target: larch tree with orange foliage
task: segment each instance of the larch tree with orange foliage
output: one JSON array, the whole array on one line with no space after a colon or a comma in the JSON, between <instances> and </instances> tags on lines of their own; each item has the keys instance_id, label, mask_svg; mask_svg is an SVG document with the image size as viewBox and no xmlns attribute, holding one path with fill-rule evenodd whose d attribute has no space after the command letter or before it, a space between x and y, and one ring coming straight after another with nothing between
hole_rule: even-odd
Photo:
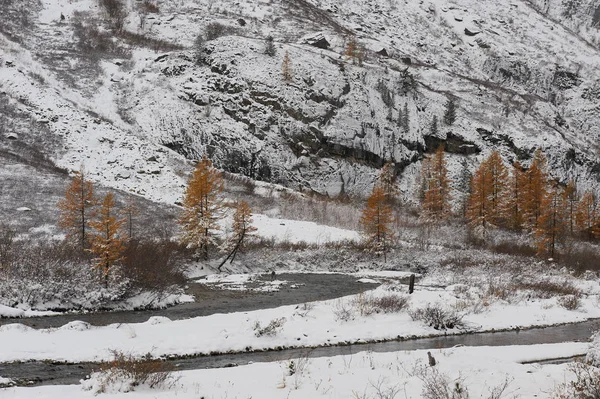
<instances>
[{"instance_id":1,"label":"larch tree with orange foliage","mask_svg":"<svg viewBox=\"0 0 600 399\"><path fill-rule=\"evenodd\" d=\"M377 180L376 185L382 188L388 204L393 205L397 201L399 193L399 189L397 184L394 164L391 162L387 162L383 167L380 172Z\"/></svg>"},{"instance_id":2,"label":"larch tree with orange foliage","mask_svg":"<svg viewBox=\"0 0 600 399\"><path fill-rule=\"evenodd\" d=\"M498 152L494 151L484 160L481 163L471 179L471 193L468 199L466 217L470 227L480 234L484 236L489 228L498 228L504 221L505 200L508 183L508 172Z\"/></svg>"},{"instance_id":3,"label":"larch tree with orange foliage","mask_svg":"<svg viewBox=\"0 0 600 399\"><path fill-rule=\"evenodd\" d=\"M243 246L246 239L253 236L257 229L256 227L252 225L253 221L251 208L246 201L238 201L234 207L235 211L233 217L233 233L229 240L229 245L230 251L228 255L218 267L219 271L229 258L231 263L233 262L237 253Z\"/></svg>"},{"instance_id":4,"label":"larch tree with orange foliage","mask_svg":"<svg viewBox=\"0 0 600 399\"><path fill-rule=\"evenodd\" d=\"M509 177L508 186L506 192L506 198L504 205L505 227L515 231L520 231L523 227L523 201L524 193L527 182L527 178L525 170L519 162L515 161L512 166L512 172Z\"/></svg>"},{"instance_id":5,"label":"larch tree with orange foliage","mask_svg":"<svg viewBox=\"0 0 600 399\"><path fill-rule=\"evenodd\" d=\"M467 217L470 227L485 235L488 228L496 228L500 226L504 217L504 207L505 195L508 183L508 172L498 152L494 151L482 162L472 178L471 193L468 200L467 211Z\"/></svg>"},{"instance_id":6,"label":"larch tree with orange foliage","mask_svg":"<svg viewBox=\"0 0 600 399\"><path fill-rule=\"evenodd\" d=\"M595 237L594 230L595 226L600 222L600 216L598 210L596 201L592 192L587 190L583 195L578 204L575 213L575 223L578 231L586 240L591 240Z\"/></svg>"},{"instance_id":7,"label":"larch tree with orange foliage","mask_svg":"<svg viewBox=\"0 0 600 399\"><path fill-rule=\"evenodd\" d=\"M563 244L568 232L568 222L565 211L566 207L564 192L556 182L551 187L546 189L541 204L541 212L538 218L536 227L534 231L534 235L537 245L537 251L540 256L546 255L552 258L556 256L559 244Z\"/></svg>"},{"instance_id":8,"label":"larch tree with orange foliage","mask_svg":"<svg viewBox=\"0 0 600 399\"><path fill-rule=\"evenodd\" d=\"M500 227L504 219L504 204L508 182L508 171L499 153L495 150L481 163L472 180L471 193L468 201L467 212L467 218L470 226L484 234L488 228L495 228Z\"/></svg>"},{"instance_id":9,"label":"larch tree with orange foliage","mask_svg":"<svg viewBox=\"0 0 600 399\"><path fill-rule=\"evenodd\" d=\"M504 217L504 204L506 200L506 192L509 181L508 170L504 164L498 151L493 151L487 159L485 168L489 178L487 179L489 183L488 189L489 193L488 196L490 215L490 220L495 227L499 227L503 223Z\"/></svg>"},{"instance_id":10,"label":"larch tree with orange foliage","mask_svg":"<svg viewBox=\"0 0 600 399\"><path fill-rule=\"evenodd\" d=\"M394 222L392 207L387 203L384 189L376 185L367 201L366 205L362 212L360 223L366 247L369 252L379 255L384 255L384 261L386 261L386 255L389 251L392 245L395 236L392 229L393 220Z\"/></svg>"},{"instance_id":11,"label":"larch tree with orange foliage","mask_svg":"<svg viewBox=\"0 0 600 399\"><path fill-rule=\"evenodd\" d=\"M180 239L181 243L192 249L196 250L196 256L202 255L207 261L210 247L216 246L216 234L220 229L218 222L223 216L223 202L221 196L223 189L223 182L221 173L214 168L211 161L204 157L196 167L188 183L183 202L183 211L179 223L183 231Z\"/></svg>"},{"instance_id":12,"label":"larch tree with orange foliage","mask_svg":"<svg viewBox=\"0 0 600 399\"><path fill-rule=\"evenodd\" d=\"M422 176L424 186L421 206L423 210L421 214L423 219L428 222L438 222L448 218L451 214L451 202L450 181L448 174L443 146L440 146L433 156L428 156L424 163L423 170L427 175Z\"/></svg>"},{"instance_id":13,"label":"larch tree with orange foliage","mask_svg":"<svg viewBox=\"0 0 600 399\"><path fill-rule=\"evenodd\" d=\"M118 213L115 208L115 203L113 194L109 192L104 198L100 206L97 219L90 221L89 225L92 230L90 240L91 246L89 250L95 256L94 261L94 265L97 269L101 270L104 278L105 286L107 286L111 270L123 259L123 254L126 248L127 238L122 235L122 227L127 222L125 218L116 219Z\"/></svg>"},{"instance_id":14,"label":"larch tree with orange foliage","mask_svg":"<svg viewBox=\"0 0 600 399\"><path fill-rule=\"evenodd\" d=\"M539 219L542 213L542 203L547 193L548 185L547 160L539 148L535 153L532 163L526 172L526 184L524 188L523 205L524 224L529 230L533 231L538 227Z\"/></svg>"},{"instance_id":15,"label":"larch tree with orange foliage","mask_svg":"<svg viewBox=\"0 0 600 399\"><path fill-rule=\"evenodd\" d=\"M360 50L358 42L355 36L351 36L348 40L346 46L344 55L346 56L346 59L351 59L354 64L358 58L359 59L360 54Z\"/></svg>"},{"instance_id":16,"label":"larch tree with orange foliage","mask_svg":"<svg viewBox=\"0 0 600 399\"><path fill-rule=\"evenodd\" d=\"M568 226L568 231L570 235L574 235L576 228L576 214L577 206L579 199L576 185L573 179L570 179L567 185L564 190L564 200L566 208L566 215Z\"/></svg>"},{"instance_id":17,"label":"larch tree with orange foliage","mask_svg":"<svg viewBox=\"0 0 600 399\"><path fill-rule=\"evenodd\" d=\"M65 193L65 198L59 201L57 205L60 211L58 225L67 231L67 238L72 240L80 245L84 251L88 244L88 223L96 203L92 183L86 177L83 167L81 171L76 172L72 180Z\"/></svg>"},{"instance_id":18,"label":"larch tree with orange foliage","mask_svg":"<svg viewBox=\"0 0 600 399\"><path fill-rule=\"evenodd\" d=\"M286 50L283 60L282 65L282 74L284 81L289 82L291 82L293 78L293 74L291 60L289 54L290 53Z\"/></svg>"}]
</instances>

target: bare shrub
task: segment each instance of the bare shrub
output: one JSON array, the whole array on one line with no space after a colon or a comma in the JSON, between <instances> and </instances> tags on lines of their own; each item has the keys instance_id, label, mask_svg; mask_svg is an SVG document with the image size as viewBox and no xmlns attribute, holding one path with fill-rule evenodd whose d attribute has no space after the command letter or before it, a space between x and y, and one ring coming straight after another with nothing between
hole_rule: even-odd
<instances>
[{"instance_id":1,"label":"bare shrub","mask_svg":"<svg viewBox=\"0 0 600 399\"><path fill-rule=\"evenodd\" d=\"M379 399L395 399L398 394L400 393L401 389L399 385L386 386L386 379L381 377L380 377L377 382L371 382L371 386L375 392L374 398Z\"/></svg>"},{"instance_id":2,"label":"bare shrub","mask_svg":"<svg viewBox=\"0 0 600 399\"><path fill-rule=\"evenodd\" d=\"M147 13L159 13L160 9L157 3L151 0L144 0L140 6L143 11Z\"/></svg>"},{"instance_id":3,"label":"bare shrub","mask_svg":"<svg viewBox=\"0 0 600 399\"><path fill-rule=\"evenodd\" d=\"M389 294L384 296L380 297L374 299L374 304L378 312L387 313L398 313L408 308L409 302L409 297L395 294Z\"/></svg>"},{"instance_id":4,"label":"bare shrub","mask_svg":"<svg viewBox=\"0 0 600 399\"><path fill-rule=\"evenodd\" d=\"M123 57L129 57L129 52L125 49L119 46L110 33L100 29L98 21L91 17L89 13L75 12L72 19L73 23L74 35L77 40L77 44L82 53L91 58L99 58L104 56Z\"/></svg>"},{"instance_id":5,"label":"bare shrub","mask_svg":"<svg viewBox=\"0 0 600 399\"><path fill-rule=\"evenodd\" d=\"M205 47L205 43L206 41L203 35L201 33L196 36L196 37L193 44L193 49L195 62L200 65L200 64L204 63L205 59L205 55L204 53Z\"/></svg>"},{"instance_id":6,"label":"bare shrub","mask_svg":"<svg viewBox=\"0 0 600 399\"><path fill-rule=\"evenodd\" d=\"M148 48L158 52L159 51L172 51L181 50L185 47L163 40L157 39L141 34L136 33L126 30L122 30L117 33L118 37L122 39L130 45L135 47L139 47Z\"/></svg>"},{"instance_id":7,"label":"bare shrub","mask_svg":"<svg viewBox=\"0 0 600 399\"><path fill-rule=\"evenodd\" d=\"M463 384L463 380L459 378L453 381L449 381L448 377L437 370L437 368L428 368L419 377L423 383L422 398L425 399L468 399L469 397L468 389Z\"/></svg>"},{"instance_id":8,"label":"bare shrub","mask_svg":"<svg viewBox=\"0 0 600 399\"><path fill-rule=\"evenodd\" d=\"M11 227L5 224L0 224L0 270L9 268L12 262L14 246L15 239L16 233Z\"/></svg>"},{"instance_id":9,"label":"bare shrub","mask_svg":"<svg viewBox=\"0 0 600 399\"><path fill-rule=\"evenodd\" d=\"M294 389L299 389L302 384L302 379L308 371L308 367L310 363L310 350L304 354L305 355L298 358L289 360L287 365L288 375L294 377L293 386Z\"/></svg>"},{"instance_id":10,"label":"bare shrub","mask_svg":"<svg viewBox=\"0 0 600 399\"><path fill-rule=\"evenodd\" d=\"M113 351L114 360L101 365L99 376L99 383L97 389L97 393L103 393L112 386L125 384L125 391L131 391L137 386L144 384L151 388L170 387L174 382L171 374L174 368L171 364L157 359L153 359L150 353L141 358L135 358L133 355L114 350Z\"/></svg>"},{"instance_id":11,"label":"bare shrub","mask_svg":"<svg viewBox=\"0 0 600 399\"><path fill-rule=\"evenodd\" d=\"M371 315L376 312L375 301L372 294L363 292L355 296L351 302L351 306L357 311L360 316L367 316Z\"/></svg>"},{"instance_id":12,"label":"bare shrub","mask_svg":"<svg viewBox=\"0 0 600 399\"><path fill-rule=\"evenodd\" d=\"M537 256L537 250L532 246L525 243L509 242L504 241L496 244L492 244L490 247L491 250L496 253L516 256L533 257Z\"/></svg>"},{"instance_id":13,"label":"bare shrub","mask_svg":"<svg viewBox=\"0 0 600 399\"><path fill-rule=\"evenodd\" d=\"M600 250L595 245L579 244L566 253L561 255L559 259L559 263L575 271L576 273L581 274L587 271L591 271L600 272L600 262L597 261L600 257Z\"/></svg>"},{"instance_id":14,"label":"bare shrub","mask_svg":"<svg viewBox=\"0 0 600 399\"><path fill-rule=\"evenodd\" d=\"M340 321L346 322L354 319L354 315L353 311L351 307L347 302L342 299L338 299L334 304L333 308L333 312L335 317L335 320Z\"/></svg>"},{"instance_id":15,"label":"bare shrub","mask_svg":"<svg viewBox=\"0 0 600 399\"><path fill-rule=\"evenodd\" d=\"M568 310L574 310L578 309L581 305L581 302L579 296L575 295L567 295L562 297L558 298L558 304L564 308Z\"/></svg>"},{"instance_id":16,"label":"bare shrub","mask_svg":"<svg viewBox=\"0 0 600 399\"><path fill-rule=\"evenodd\" d=\"M296 307L296 312L294 313L298 315L301 317L307 317L314 308L315 304L311 302L309 303L304 303Z\"/></svg>"},{"instance_id":17,"label":"bare shrub","mask_svg":"<svg viewBox=\"0 0 600 399\"><path fill-rule=\"evenodd\" d=\"M600 330L596 331L592 337L592 341L591 345L590 350L587 355L586 360L587 363L600 368Z\"/></svg>"},{"instance_id":18,"label":"bare shrub","mask_svg":"<svg viewBox=\"0 0 600 399\"><path fill-rule=\"evenodd\" d=\"M438 303L434 304L428 304L423 308L419 308L409 311L411 318L415 321L421 321L437 330L440 329L445 330L447 329L460 328L464 327L463 316L451 309L444 309L441 304Z\"/></svg>"},{"instance_id":19,"label":"bare shrub","mask_svg":"<svg viewBox=\"0 0 600 399\"><path fill-rule=\"evenodd\" d=\"M414 369L414 375L422 381L423 385L423 389L421 394L423 399L469 399L469 392L463 378L459 375L456 379L452 380L446 375L442 373L434 366L428 367L420 365ZM502 383L489 389L489 395L482 394L480 398L495 399L502 399L512 380L507 377Z\"/></svg>"},{"instance_id":20,"label":"bare shrub","mask_svg":"<svg viewBox=\"0 0 600 399\"><path fill-rule=\"evenodd\" d=\"M353 320L357 314L361 316L369 316L375 313L393 313L405 310L408 306L409 301L408 297L396 294L388 294L380 297L376 297L369 293L360 293L351 300L347 301L340 299L334 303L333 310L336 320L345 321Z\"/></svg>"},{"instance_id":21,"label":"bare shrub","mask_svg":"<svg viewBox=\"0 0 600 399\"><path fill-rule=\"evenodd\" d=\"M566 281L556 282L548 280L538 280L540 281L519 282L515 283L514 288L517 289L530 291L533 296L539 298L546 299L558 296L572 295L580 298L582 294L580 290L575 287L570 281Z\"/></svg>"},{"instance_id":22,"label":"bare shrub","mask_svg":"<svg viewBox=\"0 0 600 399\"><path fill-rule=\"evenodd\" d=\"M123 30L124 23L128 15L128 11L125 4L122 0L99 0L99 4L106 14L109 20L111 27L117 31Z\"/></svg>"},{"instance_id":23,"label":"bare shrub","mask_svg":"<svg viewBox=\"0 0 600 399\"><path fill-rule=\"evenodd\" d=\"M558 399L596 399L600 398L600 368L581 362L577 362L569 366L569 370L574 374L574 379L568 383L565 383L558 386L552 397Z\"/></svg>"},{"instance_id":24,"label":"bare shrub","mask_svg":"<svg viewBox=\"0 0 600 399\"><path fill-rule=\"evenodd\" d=\"M182 286L186 281L182 270L182 266L189 255L189 251L176 243L167 240L159 241L149 241L131 240L128 245L124 253L123 268L124 275L131 280L135 287L158 294L169 293L175 287Z\"/></svg>"},{"instance_id":25,"label":"bare shrub","mask_svg":"<svg viewBox=\"0 0 600 399\"><path fill-rule=\"evenodd\" d=\"M216 22L212 22L207 24L205 28L205 32L204 37L207 41L211 41L218 38L223 36L232 35L237 33L237 29L233 27Z\"/></svg>"},{"instance_id":26,"label":"bare shrub","mask_svg":"<svg viewBox=\"0 0 600 399\"><path fill-rule=\"evenodd\" d=\"M256 321L253 329L257 337L267 336L271 337L276 336L283 327L286 321L286 317L281 317L283 318L278 318L271 320L267 326L262 327L260 322Z\"/></svg>"}]
</instances>

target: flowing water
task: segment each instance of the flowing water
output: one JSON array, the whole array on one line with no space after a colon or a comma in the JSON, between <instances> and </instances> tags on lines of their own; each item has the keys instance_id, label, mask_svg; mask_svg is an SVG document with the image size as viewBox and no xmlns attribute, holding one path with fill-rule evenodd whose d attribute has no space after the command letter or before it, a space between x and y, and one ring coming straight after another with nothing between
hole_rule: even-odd
<instances>
[{"instance_id":1,"label":"flowing water","mask_svg":"<svg viewBox=\"0 0 600 399\"><path fill-rule=\"evenodd\" d=\"M349 356L362 351L385 352L404 351L408 350L448 348L458 345L471 346L491 346L524 345L556 343L571 341L587 341L595 330L600 329L600 320L592 320L580 323L518 331L469 334L377 343L327 347L311 349L293 349L277 351L257 352L194 357L183 359L168 360L178 370L185 370L230 367L260 362L286 361L307 356L312 358L342 355ZM93 370L98 368L99 364L85 363L68 365L43 362L28 362L24 363L10 363L0 364L0 376L13 379L20 385L39 385L76 384Z\"/></svg>"},{"instance_id":2,"label":"flowing water","mask_svg":"<svg viewBox=\"0 0 600 399\"><path fill-rule=\"evenodd\" d=\"M275 292L253 292L224 290L197 283L191 283L188 292L196 297L196 302L184 304L161 310L110 312L65 315L24 319L0 319L0 325L18 322L37 328L59 327L71 321L80 320L96 325L143 322L152 316L164 316L174 320L213 314L255 310L320 300L332 299L365 291L377 285L358 282L355 277L342 274L282 274L277 276L277 280L287 280L290 284ZM301 357L327 357L339 355L351 355L361 351L388 352L408 350L446 348L458 345L471 346L491 346L526 345L588 340L594 331L600 329L600 320L591 320L585 322L552 327L506 332L467 334L378 343L326 347L313 349L295 349L195 357L169 360L177 370L183 370L230 367L256 362L284 361ZM63 364L48 362L0 363L0 376L12 379L21 385L76 384L100 365L93 363Z\"/></svg>"},{"instance_id":3,"label":"flowing water","mask_svg":"<svg viewBox=\"0 0 600 399\"><path fill-rule=\"evenodd\" d=\"M115 323L138 323L147 321L151 316L165 316L172 320L177 320L220 313L242 312L337 298L348 295L356 294L374 288L377 284L358 282L356 277L345 274L310 274L278 274L275 278L289 282L275 292L261 292L220 289L214 286L196 283L190 283L187 292L195 297L196 301L158 310L95 312L84 314L68 314L64 315L15 319L8 318L0 319L0 325L15 323L21 323L37 329L60 327L72 321L79 320L98 326L107 325ZM263 283L269 282L271 275L261 277ZM262 284L259 279L257 285Z\"/></svg>"}]
</instances>

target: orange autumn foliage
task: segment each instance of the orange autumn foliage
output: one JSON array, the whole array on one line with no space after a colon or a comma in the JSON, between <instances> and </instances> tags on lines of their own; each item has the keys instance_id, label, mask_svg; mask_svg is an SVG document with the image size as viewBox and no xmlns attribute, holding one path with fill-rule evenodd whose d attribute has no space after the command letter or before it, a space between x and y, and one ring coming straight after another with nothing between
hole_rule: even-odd
<instances>
[{"instance_id":1,"label":"orange autumn foliage","mask_svg":"<svg viewBox=\"0 0 600 399\"><path fill-rule=\"evenodd\" d=\"M125 218L117 219L116 214L114 196L109 192L105 197L100 206L97 220L90 221L89 225L92 230L90 240L91 246L89 250L95 256L94 261L94 266L102 271L105 281L107 285L109 275L114 266L119 262L123 260L123 253L126 247L127 239L122 236L121 229L126 222Z\"/></svg>"},{"instance_id":2,"label":"orange autumn foliage","mask_svg":"<svg viewBox=\"0 0 600 399\"><path fill-rule=\"evenodd\" d=\"M206 261L210 247L216 244L215 234L220 228L217 222L222 218L223 203L221 196L223 189L223 182L221 173L214 168L211 161L204 157L196 167L188 183L183 204L183 210L179 222L183 231L180 240L182 244L197 251L197 255L201 253Z\"/></svg>"},{"instance_id":3,"label":"orange autumn foliage","mask_svg":"<svg viewBox=\"0 0 600 399\"><path fill-rule=\"evenodd\" d=\"M76 172L71 183L68 187L65 193L65 198L59 201L57 205L60 211L58 225L67 231L67 238L75 240L81 246L82 250L86 248L88 237L88 221L91 216L93 208L96 203L92 183L86 179L84 169L80 172Z\"/></svg>"},{"instance_id":4,"label":"orange autumn foliage","mask_svg":"<svg viewBox=\"0 0 600 399\"><path fill-rule=\"evenodd\" d=\"M448 218L451 214L451 207L450 202L452 198L450 191L450 182L447 169L443 146L440 146L433 156L429 156L424 160L422 169L423 189L423 195L421 207L422 209L421 215L424 220L428 222L438 222Z\"/></svg>"},{"instance_id":5,"label":"orange autumn foliage","mask_svg":"<svg viewBox=\"0 0 600 399\"><path fill-rule=\"evenodd\" d=\"M389 250L394 239L394 234L392 228L392 224L394 220L392 210L386 199L384 189L376 185L367 201L366 205L362 212L360 223L366 247L368 251L379 255L381 254L385 255Z\"/></svg>"},{"instance_id":6,"label":"orange autumn foliage","mask_svg":"<svg viewBox=\"0 0 600 399\"><path fill-rule=\"evenodd\" d=\"M500 226L506 218L505 214L506 208L505 204L506 198L506 192L508 188L508 170L504 165L499 153L494 150L489 157L482 162L477 170L474 174L471 183L471 192L468 199L466 217L470 227L481 231L484 235L487 228L496 228Z\"/></svg>"}]
</instances>

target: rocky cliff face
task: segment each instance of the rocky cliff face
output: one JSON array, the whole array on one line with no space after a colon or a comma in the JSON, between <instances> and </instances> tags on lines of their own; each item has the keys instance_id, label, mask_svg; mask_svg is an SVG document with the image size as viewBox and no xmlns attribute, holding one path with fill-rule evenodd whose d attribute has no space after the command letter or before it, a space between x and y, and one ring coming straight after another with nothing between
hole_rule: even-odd
<instances>
[{"instance_id":1,"label":"rocky cliff face","mask_svg":"<svg viewBox=\"0 0 600 399\"><path fill-rule=\"evenodd\" d=\"M73 19L82 18L75 11L87 13L88 21L101 16L95 1L42 0L29 14L43 24L13 35L3 32L2 54L26 74L33 72L46 76L44 83L29 78L31 85L51 90L62 100L79 96L83 101L70 101L73 114L96 112L100 118L86 124L87 134L79 133L78 144L105 131L111 132L100 145L100 155L122 140L130 158L94 156L96 179L146 193L160 183L172 199L181 193L183 158L196 159L207 153L222 169L299 189L331 195L365 194L384 161L395 161L405 195L410 198L422 155L444 143L449 154L452 175L458 176L465 161L472 168L490 149L498 149L506 160L521 159L525 164L537 147L547 151L553 175L563 181L576 175L581 185L595 186L600 178L596 144L600 135L600 61L597 0L565 1L541 0L512 2L467 0L426 2L287 0L280 3L214 1L158 2L160 13L145 14L131 1L126 29L146 38L141 47L131 47L131 36L111 39L114 47L92 59L81 50ZM88 145L52 153L60 165L75 167L99 147ZM199 63L192 44L197 34L216 21L227 28L224 35L204 43ZM14 74L0 74L0 87L14 101L34 94L14 83ZM366 58L362 63L344 56L346 43L353 35L365 49ZM457 121L451 126L441 123L445 104L450 98L458 104ZM50 121L47 128L53 134L78 135L66 126ZM282 78L282 61L286 51L291 61L292 80ZM273 35L276 53L273 57L264 53L266 35ZM58 61L52 49L64 48L71 44L71 51ZM45 105L33 101L21 111L39 112ZM431 128L435 116L440 121L437 131ZM176 44L160 47L158 39Z\"/></svg>"}]
</instances>

